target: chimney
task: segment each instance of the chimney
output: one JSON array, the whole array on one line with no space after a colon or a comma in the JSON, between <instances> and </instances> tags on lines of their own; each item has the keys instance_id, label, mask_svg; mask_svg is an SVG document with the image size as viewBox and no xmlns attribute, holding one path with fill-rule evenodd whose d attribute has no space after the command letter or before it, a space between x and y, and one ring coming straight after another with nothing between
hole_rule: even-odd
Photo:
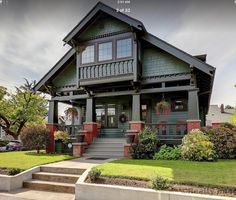
<instances>
[{"instance_id":1,"label":"chimney","mask_svg":"<svg viewBox=\"0 0 236 200\"><path fill-rule=\"evenodd\" d=\"M220 109L222 114L223 113L225 112L224 109L224 104L221 104Z\"/></svg>"}]
</instances>

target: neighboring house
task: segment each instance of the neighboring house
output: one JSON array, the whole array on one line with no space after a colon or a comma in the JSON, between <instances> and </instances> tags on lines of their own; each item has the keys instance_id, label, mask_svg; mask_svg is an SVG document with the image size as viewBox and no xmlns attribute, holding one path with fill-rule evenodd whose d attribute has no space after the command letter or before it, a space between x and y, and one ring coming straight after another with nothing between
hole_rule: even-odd
<instances>
[{"instance_id":1,"label":"neighboring house","mask_svg":"<svg viewBox=\"0 0 236 200\"><path fill-rule=\"evenodd\" d=\"M218 126L222 124L227 122L230 123L231 119L231 118L236 111L236 109L234 108L225 108L223 104L219 107L217 106L219 105L210 105L209 111L206 117L207 120L206 123L207 126Z\"/></svg>"},{"instance_id":2,"label":"neighboring house","mask_svg":"<svg viewBox=\"0 0 236 200\"><path fill-rule=\"evenodd\" d=\"M1 126L0 129L0 139L3 139L5 137L5 133L2 128Z\"/></svg>"},{"instance_id":3,"label":"neighboring house","mask_svg":"<svg viewBox=\"0 0 236 200\"><path fill-rule=\"evenodd\" d=\"M49 116L48 121L53 131L53 124L58 124L58 102L70 104L79 110L80 124L84 124L84 129L96 135L97 122L100 129L100 137L124 137L125 133L141 129L144 125L150 126L158 131L159 139L170 142L176 140L180 140L187 131L200 127L200 122L205 126L205 117L208 111L215 72L215 68L206 63L206 55L193 56L169 44L148 32L142 22L123 14L104 4L99 2L62 41L72 47L37 84L34 89L52 95L49 104ZM167 115L158 115L155 109L157 103L164 99L169 102L171 112Z\"/></svg>"},{"instance_id":4,"label":"neighboring house","mask_svg":"<svg viewBox=\"0 0 236 200\"><path fill-rule=\"evenodd\" d=\"M0 139L3 140L10 140L8 141L15 139L10 135L6 135L5 131L1 128L3 127L0 127Z\"/></svg>"}]
</instances>

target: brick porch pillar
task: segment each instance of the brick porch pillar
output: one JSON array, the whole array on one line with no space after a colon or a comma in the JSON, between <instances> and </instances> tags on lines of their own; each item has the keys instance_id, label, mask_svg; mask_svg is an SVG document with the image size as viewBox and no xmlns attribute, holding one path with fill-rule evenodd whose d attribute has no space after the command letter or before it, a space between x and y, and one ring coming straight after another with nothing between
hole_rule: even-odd
<instances>
[{"instance_id":1,"label":"brick porch pillar","mask_svg":"<svg viewBox=\"0 0 236 200\"><path fill-rule=\"evenodd\" d=\"M50 143L51 144L47 145L46 149L46 153L54 153L55 151L55 145L54 136L54 132L58 130L58 124L46 124L46 127L50 130L49 134L50 132Z\"/></svg>"},{"instance_id":2,"label":"brick porch pillar","mask_svg":"<svg viewBox=\"0 0 236 200\"><path fill-rule=\"evenodd\" d=\"M85 149L87 145L87 143L85 142L81 142L83 143L72 143L73 147L73 156L77 156L81 157L83 154L84 152L85 154Z\"/></svg>"},{"instance_id":3,"label":"brick porch pillar","mask_svg":"<svg viewBox=\"0 0 236 200\"><path fill-rule=\"evenodd\" d=\"M198 131L201 127L201 120L187 120L187 131L188 133L195 129L198 129Z\"/></svg>"},{"instance_id":4,"label":"brick porch pillar","mask_svg":"<svg viewBox=\"0 0 236 200\"><path fill-rule=\"evenodd\" d=\"M97 127L97 123L93 122L84 122L83 125L85 133L85 140L88 144L92 143L94 137L97 137L98 132Z\"/></svg>"}]
</instances>

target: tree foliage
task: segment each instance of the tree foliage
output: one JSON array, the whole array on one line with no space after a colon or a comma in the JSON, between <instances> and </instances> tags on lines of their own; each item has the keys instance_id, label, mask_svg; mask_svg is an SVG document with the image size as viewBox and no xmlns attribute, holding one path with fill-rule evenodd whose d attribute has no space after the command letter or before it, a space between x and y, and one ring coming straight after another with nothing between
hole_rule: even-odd
<instances>
[{"instance_id":1,"label":"tree foliage","mask_svg":"<svg viewBox=\"0 0 236 200\"><path fill-rule=\"evenodd\" d=\"M37 150L37 153L39 153L40 149L44 149L50 142L50 138L49 129L45 128L47 127L43 125L31 125L23 129L20 135L20 139L22 140L24 146L29 149Z\"/></svg>"},{"instance_id":2,"label":"tree foliage","mask_svg":"<svg viewBox=\"0 0 236 200\"><path fill-rule=\"evenodd\" d=\"M43 123L45 117L47 113L47 100L39 93L34 91L33 88L35 85L35 81L30 83L27 79L26 83L19 87L16 87L16 92L13 94L9 94L2 86L0 89L0 125L7 134L12 135L16 139L17 139L23 127L24 127L28 124L33 123Z\"/></svg>"}]
</instances>

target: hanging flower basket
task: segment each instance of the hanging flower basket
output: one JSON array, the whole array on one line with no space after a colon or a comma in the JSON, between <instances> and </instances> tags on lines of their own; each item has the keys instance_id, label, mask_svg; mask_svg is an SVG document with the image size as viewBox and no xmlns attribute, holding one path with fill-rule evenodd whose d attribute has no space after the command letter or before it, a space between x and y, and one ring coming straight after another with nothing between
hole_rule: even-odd
<instances>
[{"instance_id":1,"label":"hanging flower basket","mask_svg":"<svg viewBox=\"0 0 236 200\"><path fill-rule=\"evenodd\" d=\"M163 100L162 101L157 103L155 108L156 110L157 115L163 115L161 114L169 115L170 113L170 109L171 111L170 106L170 105L167 101Z\"/></svg>"},{"instance_id":2,"label":"hanging flower basket","mask_svg":"<svg viewBox=\"0 0 236 200\"><path fill-rule=\"evenodd\" d=\"M66 116L71 118L74 117L78 117L78 113L77 109L73 107L70 107L68 108L64 111Z\"/></svg>"}]
</instances>

